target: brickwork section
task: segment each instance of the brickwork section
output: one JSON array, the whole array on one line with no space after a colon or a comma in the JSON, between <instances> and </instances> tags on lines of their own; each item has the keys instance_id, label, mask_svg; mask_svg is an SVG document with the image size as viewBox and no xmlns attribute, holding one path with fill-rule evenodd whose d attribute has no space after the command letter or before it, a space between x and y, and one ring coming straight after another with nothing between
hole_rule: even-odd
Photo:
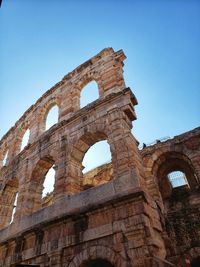
<instances>
[{"instance_id":1,"label":"brickwork section","mask_svg":"<svg viewBox=\"0 0 200 267\"><path fill-rule=\"evenodd\" d=\"M137 141L131 133L132 123L136 118L134 107L138 102L130 89L126 88L123 76L123 63L125 56L122 50L116 52L111 48L107 48L64 77L62 81L49 90L32 106L24 114L15 125L0 141L0 267L15 266L19 264L46 266L83 267L97 266L106 267L142 267L185 266L184 260L185 254L192 260L197 258L199 251L199 222L200 142L200 128L139 151ZM82 162L85 154L92 145L101 140L107 140L110 147L112 161L89 172L84 175ZM98 84L99 98L80 110L80 92L89 81L94 81ZM167 173L178 169L186 174L188 185L173 189L167 177ZM54 191L42 199L43 185L46 173L52 166L55 170L55 180ZM59 108L59 119L57 124L45 132L45 121L49 111L56 104ZM20 148L23 135L30 128L29 144L20 152ZM17 192L18 198L14 220L10 224ZM8 157L4 167L3 164L7 151Z\"/></svg>"},{"instance_id":2,"label":"brickwork section","mask_svg":"<svg viewBox=\"0 0 200 267\"><path fill-rule=\"evenodd\" d=\"M165 241L167 252L167 258L177 266L186 266L185 261L187 257L191 262L200 255L200 128L195 129L164 142L158 142L153 146L147 147L141 151L148 191L159 206L161 217L162 215L163 235ZM183 171L186 175L188 185L184 185L173 189L167 177L168 173L176 170Z\"/></svg>"}]
</instances>

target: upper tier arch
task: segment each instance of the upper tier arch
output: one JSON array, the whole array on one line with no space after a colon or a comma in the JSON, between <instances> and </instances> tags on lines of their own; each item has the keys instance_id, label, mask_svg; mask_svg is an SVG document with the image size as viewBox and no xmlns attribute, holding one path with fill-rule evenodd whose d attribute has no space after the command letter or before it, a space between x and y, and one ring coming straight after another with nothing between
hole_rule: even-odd
<instances>
[{"instance_id":1,"label":"upper tier arch","mask_svg":"<svg viewBox=\"0 0 200 267\"><path fill-rule=\"evenodd\" d=\"M44 119L49 108L55 103L59 108L59 122L70 118L74 113L80 109L80 93L86 84L94 80L98 85L100 98L112 93L121 91L125 88L125 84L123 76L123 62L126 58L122 50L116 52L111 48L105 48L99 53L66 75L61 81L56 84L38 99L37 102L30 107L15 124L3 137L0 142L0 151L4 152L6 143L10 145L6 148L10 151L8 157L10 162L16 155L16 143L20 132L24 132L25 124L30 130L29 144L34 143L44 131Z\"/></svg>"}]
</instances>

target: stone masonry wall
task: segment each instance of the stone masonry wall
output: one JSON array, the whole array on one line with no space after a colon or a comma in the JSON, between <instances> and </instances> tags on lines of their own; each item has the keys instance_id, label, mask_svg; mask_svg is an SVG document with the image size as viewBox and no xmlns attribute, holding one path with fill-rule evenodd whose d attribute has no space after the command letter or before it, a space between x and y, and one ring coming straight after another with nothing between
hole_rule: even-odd
<instances>
[{"instance_id":1,"label":"stone masonry wall","mask_svg":"<svg viewBox=\"0 0 200 267\"><path fill-rule=\"evenodd\" d=\"M184 259L189 259L191 262L200 256L200 128L195 129L163 142L158 141L155 145L144 148L141 153L145 170L145 175L149 192L156 202L158 204L162 218L163 230L163 238L164 236L167 252L167 258L177 266L187 266ZM179 170L186 174L188 185L172 188L167 177L167 173Z\"/></svg>"},{"instance_id":2,"label":"stone masonry wall","mask_svg":"<svg viewBox=\"0 0 200 267\"><path fill-rule=\"evenodd\" d=\"M0 145L0 267L16 266L20 264L59 267L99 267L145 267L184 266L183 256L187 254L191 259L196 258L199 250L198 240L199 232L199 183L200 179L199 152L199 129L173 139L139 151L137 141L131 133L132 123L136 118L134 107L138 102L130 89L126 88L123 76L123 63L125 56L122 50L116 52L111 48L106 48L70 73L40 98L34 105L30 107L2 139ZM106 140L110 146L112 159L110 163L84 174L82 163L85 154L92 145L101 140ZM80 92L89 81L96 81L99 91L99 98L80 110ZM190 186L184 189L171 188L166 176L168 172L180 168L186 175ZM55 180L54 191L45 198L42 198L43 185L46 173L53 165L55 170ZM57 124L45 132L45 123L49 110L56 104L59 108L59 119ZM27 146L20 152L20 148L23 136L27 129L30 129L30 138ZM16 193L18 197L14 219L11 221ZM7 164L3 164L6 153L8 153ZM182 240L180 232L184 234Z\"/></svg>"}]
</instances>

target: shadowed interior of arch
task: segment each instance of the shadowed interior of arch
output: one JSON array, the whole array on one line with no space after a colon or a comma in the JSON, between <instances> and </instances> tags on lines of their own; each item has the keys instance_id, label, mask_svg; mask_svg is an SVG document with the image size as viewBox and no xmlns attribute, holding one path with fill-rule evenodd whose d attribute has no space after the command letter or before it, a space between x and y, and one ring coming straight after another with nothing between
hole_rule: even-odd
<instances>
[{"instance_id":1,"label":"shadowed interior of arch","mask_svg":"<svg viewBox=\"0 0 200 267\"><path fill-rule=\"evenodd\" d=\"M153 168L155 169L153 171L159 182L159 186L161 194L164 200L165 199L170 198L172 194L172 192L177 192L177 190L192 190L196 189L197 181L194 169L189 159L183 153L173 152L168 152L163 154L157 159L157 160Z\"/></svg>"},{"instance_id":2,"label":"shadowed interior of arch","mask_svg":"<svg viewBox=\"0 0 200 267\"><path fill-rule=\"evenodd\" d=\"M200 256L196 257L198 258L193 259L191 263L191 267L199 267L200 265Z\"/></svg>"},{"instance_id":3,"label":"shadowed interior of arch","mask_svg":"<svg viewBox=\"0 0 200 267\"><path fill-rule=\"evenodd\" d=\"M95 259L93 260L89 260L82 263L80 267L114 267L114 265L113 265L108 261L104 259Z\"/></svg>"},{"instance_id":4,"label":"shadowed interior of arch","mask_svg":"<svg viewBox=\"0 0 200 267\"><path fill-rule=\"evenodd\" d=\"M49 110L46 117L45 126L45 130L47 130L57 123L58 123L58 121L59 109L57 105L53 105Z\"/></svg>"},{"instance_id":5,"label":"shadowed interior of arch","mask_svg":"<svg viewBox=\"0 0 200 267\"><path fill-rule=\"evenodd\" d=\"M97 83L94 81L92 81L88 83L82 90L80 96L80 108L82 108L92 102L99 98L99 92Z\"/></svg>"}]
</instances>

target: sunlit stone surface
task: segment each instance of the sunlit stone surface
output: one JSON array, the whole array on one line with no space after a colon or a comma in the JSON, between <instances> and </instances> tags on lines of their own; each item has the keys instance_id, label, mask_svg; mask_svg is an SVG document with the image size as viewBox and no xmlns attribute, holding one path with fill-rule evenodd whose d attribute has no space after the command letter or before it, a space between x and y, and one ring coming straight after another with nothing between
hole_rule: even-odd
<instances>
[{"instance_id":1,"label":"sunlit stone surface","mask_svg":"<svg viewBox=\"0 0 200 267\"><path fill-rule=\"evenodd\" d=\"M144 267L185 266L185 260L190 261L193 266L197 266L200 253L200 199L199 195L200 171L200 127L164 142L158 142L152 146L143 146L143 150L138 150L138 142L131 133L132 123L136 118L134 107L138 102L130 89L126 88L123 76L123 63L125 56L122 50L116 52L111 48L107 48L86 62L67 75L32 105L1 140L0 145L0 263L0 267L17 266L92 267ZM83 174L83 160L86 153L93 144L106 140L110 148L112 160ZM80 97L82 89L93 80L98 85L99 98L80 109ZM54 191L43 195L45 177L52 167L55 172ZM173 187L168 175L175 171L181 171L187 181L180 186ZM51 127L46 125L49 112L54 106L58 107L58 123L52 122ZM30 135L26 145L20 152L23 136L29 128ZM176 185L182 184L179 180Z\"/></svg>"}]
</instances>

